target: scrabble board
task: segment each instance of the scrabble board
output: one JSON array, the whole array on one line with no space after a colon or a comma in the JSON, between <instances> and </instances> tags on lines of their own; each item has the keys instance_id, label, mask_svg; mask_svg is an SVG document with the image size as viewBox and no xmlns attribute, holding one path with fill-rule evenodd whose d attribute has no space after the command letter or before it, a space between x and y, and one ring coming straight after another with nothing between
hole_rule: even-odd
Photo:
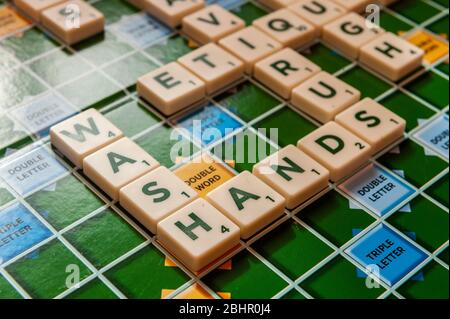
<instances>
[{"instance_id":1,"label":"scrabble board","mask_svg":"<svg viewBox=\"0 0 450 319\"><path fill-rule=\"evenodd\" d=\"M40 25L36 24L9 1L0 0L0 298L127 298L131 299L194 298L270 298L291 299L370 298L395 299L448 298L449 254L448 106L449 102L448 29L448 0L401 0L380 10L381 28L404 38L425 50L422 67L398 83L381 76L359 62L342 55L320 40L300 49L301 54L325 71L342 80L406 120L405 138L372 157L369 164L345 180L335 183L275 221L203 272L191 272L158 243L153 234L77 169L50 144L49 131L50 127L87 109L95 108L162 165L173 171L202 197L240 172L252 170L255 161L306 136L322 124L298 109L249 75L220 92L210 95L206 102L169 117L163 115L137 95L136 82L139 77L179 58L195 49L196 45L177 29L170 28L125 0L93 0L87 1L105 16L105 33L71 46L66 45ZM207 4L219 4L249 24L273 10L255 0L208 0ZM251 135L267 154L246 153L242 158L224 158L215 151L232 149ZM190 149L190 159L197 158L203 149L218 160L214 163L187 163L169 153L176 142ZM200 132L209 126L220 129L223 137L204 137L194 129L196 119L202 121ZM277 128L277 138L261 133L265 129ZM380 271L381 280L374 280L374 270ZM178 141L169 137L181 131Z\"/></svg>"}]
</instances>

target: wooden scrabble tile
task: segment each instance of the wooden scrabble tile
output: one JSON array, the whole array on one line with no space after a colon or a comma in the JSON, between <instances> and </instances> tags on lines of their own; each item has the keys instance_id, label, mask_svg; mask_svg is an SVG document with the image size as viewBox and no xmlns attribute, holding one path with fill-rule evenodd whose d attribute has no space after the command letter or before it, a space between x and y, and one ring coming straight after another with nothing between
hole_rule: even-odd
<instances>
[{"instance_id":1,"label":"wooden scrabble tile","mask_svg":"<svg viewBox=\"0 0 450 319\"><path fill-rule=\"evenodd\" d=\"M370 42L361 48L360 61L372 69L393 81L398 81L421 66L422 59L424 55L424 51L416 46L401 38L391 33L386 33Z\"/></svg>"},{"instance_id":2,"label":"wooden scrabble tile","mask_svg":"<svg viewBox=\"0 0 450 319\"><path fill-rule=\"evenodd\" d=\"M206 83L206 92L210 94L223 88L243 77L245 67L243 62L225 50L214 43L210 43L199 48L185 55L178 60L180 64L188 69Z\"/></svg>"},{"instance_id":3,"label":"wooden scrabble tile","mask_svg":"<svg viewBox=\"0 0 450 319\"><path fill-rule=\"evenodd\" d=\"M29 26L33 23L22 15L18 13L16 9L9 5L5 5L0 7L0 37L14 33L19 32L18 35L22 34L18 31L22 31Z\"/></svg>"},{"instance_id":4,"label":"wooden scrabble tile","mask_svg":"<svg viewBox=\"0 0 450 319\"><path fill-rule=\"evenodd\" d=\"M244 171L208 194L206 199L210 202L237 225L238 225L241 231L241 238L247 239L266 226L284 214L285 198L248 171Z\"/></svg>"},{"instance_id":5,"label":"wooden scrabble tile","mask_svg":"<svg viewBox=\"0 0 450 319\"><path fill-rule=\"evenodd\" d=\"M377 153L386 147L402 137L405 130L406 121L394 113L370 98L366 98L336 116L336 122L366 141L371 145L373 153Z\"/></svg>"},{"instance_id":6,"label":"wooden scrabble tile","mask_svg":"<svg viewBox=\"0 0 450 319\"><path fill-rule=\"evenodd\" d=\"M68 1L66 0L14 0L14 4L20 9L26 13L27 15L36 21L40 22L41 12L51 7L56 5Z\"/></svg>"},{"instance_id":7,"label":"wooden scrabble tile","mask_svg":"<svg viewBox=\"0 0 450 319\"><path fill-rule=\"evenodd\" d=\"M345 55L351 58L356 59L359 55L360 48L364 45L378 37L385 31L376 25L372 24L363 17L355 13L351 12L324 26L322 32L323 40L331 46L337 49Z\"/></svg>"},{"instance_id":8,"label":"wooden scrabble tile","mask_svg":"<svg viewBox=\"0 0 450 319\"><path fill-rule=\"evenodd\" d=\"M360 12L365 12L366 7L371 3L372 3L376 2L372 0L331 0L343 7L347 10L349 11Z\"/></svg>"},{"instance_id":9,"label":"wooden scrabble tile","mask_svg":"<svg viewBox=\"0 0 450 319\"><path fill-rule=\"evenodd\" d=\"M253 167L253 174L281 194L286 200L286 208L293 209L328 186L329 175L329 171L324 167L293 145L289 145L260 162Z\"/></svg>"},{"instance_id":10,"label":"wooden scrabble tile","mask_svg":"<svg viewBox=\"0 0 450 319\"><path fill-rule=\"evenodd\" d=\"M201 100L206 96L206 86L204 82L188 70L176 62L172 62L157 69L139 78L137 84L137 88L138 94L149 102L165 115L169 116L192 104Z\"/></svg>"},{"instance_id":11,"label":"wooden scrabble tile","mask_svg":"<svg viewBox=\"0 0 450 319\"><path fill-rule=\"evenodd\" d=\"M153 233L156 234L157 224L177 210L180 209L198 197L197 193L189 187L171 171L165 167L161 166L148 173L120 189L119 196L120 205L124 208L143 225Z\"/></svg>"},{"instance_id":12,"label":"wooden scrabble tile","mask_svg":"<svg viewBox=\"0 0 450 319\"><path fill-rule=\"evenodd\" d=\"M81 168L83 165L83 159L87 156L93 153L111 143L123 137L123 133L108 120L99 112L95 109L89 109L51 127L50 132L50 140L52 145L56 148L76 166Z\"/></svg>"},{"instance_id":13,"label":"wooden scrabble tile","mask_svg":"<svg viewBox=\"0 0 450 319\"><path fill-rule=\"evenodd\" d=\"M317 27L320 34L324 25L342 16L346 13L346 10L342 7L336 4L330 0L300 0L292 4L287 8L296 14L310 23Z\"/></svg>"},{"instance_id":14,"label":"wooden scrabble tile","mask_svg":"<svg viewBox=\"0 0 450 319\"><path fill-rule=\"evenodd\" d=\"M286 48L256 63L254 69L254 76L259 81L284 98L288 99L293 88L320 71L320 67L307 59L297 52L290 48Z\"/></svg>"},{"instance_id":15,"label":"wooden scrabble tile","mask_svg":"<svg viewBox=\"0 0 450 319\"><path fill-rule=\"evenodd\" d=\"M144 150L131 140L125 137L113 143L84 158L83 165L83 171L86 176L114 200L118 200L120 189L146 173L158 167L159 163Z\"/></svg>"},{"instance_id":16,"label":"wooden scrabble tile","mask_svg":"<svg viewBox=\"0 0 450 319\"><path fill-rule=\"evenodd\" d=\"M275 10L286 7L287 6L295 2L297 0L259 0L258 2L271 9Z\"/></svg>"},{"instance_id":17,"label":"wooden scrabble tile","mask_svg":"<svg viewBox=\"0 0 450 319\"><path fill-rule=\"evenodd\" d=\"M283 47L281 44L256 28L251 26L236 32L226 37L219 40L219 45L242 60L245 64L246 73L251 74L253 69L254 64L258 61L279 50Z\"/></svg>"},{"instance_id":18,"label":"wooden scrabble tile","mask_svg":"<svg viewBox=\"0 0 450 319\"><path fill-rule=\"evenodd\" d=\"M335 122L329 122L298 141L298 147L303 151L329 170L330 174L331 181L338 181L344 177L349 175L368 161L372 152L371 146L369 144Z\"/></svg>"},{"instance_id":19,"label":"wooden scrabble tile","mask_svg":"<svg viewBox=\"0 0 450 319\"><path fill-rule=\"evenodd\" d=\"M43 26L53 33L67 44L72 45L104 31L105 20L103 14L87 2L79 0L72 0L49 8L41 12L41 19Z\"/></svg>"},{"instance_id":20,"label":"wooden scrabble tile","mask_svg":"<svg viewBox=\"0 0 450 319\"><path fill-rule=\"evenodd\" d=\"M180 25L184 17L203 8L205 5L203 0L144 0L145 2L144 6L146 11L153 16L167 25L171 27L176 27Z\"/></svg>"},{"instance_id":21,"label":"wooden scrabble tile","mask_svg":"<svg viewBox=\"0 0 450 319\"><path fill-rule=\"evenodd\" d=\"M160 222L157 226L157 239L165 248L188 268L193 272L197 272L226 253L230 250L239 245L240 233L238 226L236 225L210 204L203 199L197 199Z\"/></svg>"},{"instance_id":22,"label":"wooden scrabble tile","mask_svg":"<svg viewBox=\"0 0 450 319\"><path fill-rule=\"evenodd\" d=\"M187 185L197 192L200 197L205 198L208 193L232 178L235 174L228 170L219 162L214 161L214 159L206 155L205 155L194 158L191 162L187 163L175 170L174 174L184 181L186 185Z\"/></svg>"},{"instance_id":23,"label":"wooden scrabble tile","mask_svg":"<svg viewBox=\"0 0 450 319\"><path fill-rule=\"evenodd\" d=\"M199 10L183 18L182 23L182 32L197 43L202 44L212 42L216 42L220 39L245 27L245 21L234 14L218 5L214 4Z\"/></svg>"},{"instance_id":24,"label":"wooden scrabble tile","mask_svg":"<svg viewBox=\"0 0 450 319\"><path fill-rule=\"evenodd\" d=\"M312 42L315 38L319 36L319 32L318 28L307 22L289 10L285 9L281 9L274 12L253 21L253 26L264 32L279 42L284 46L288 46L292 48L299 48L307 44Z\"/></svg>"},{"instance_id":25,"label":"wooden scrabble tile","mask_svg":"<svg viewBox=\"0 0 450 319\"><path fill-rule=\"evenodd\" d=\"M360 91L354 88L343 81L327 73L322 71L307 80L292 90L291 104L323 123L333 120L336 115L351 105L359 101L361 95Z\"/></svg>"}]
</instances>

